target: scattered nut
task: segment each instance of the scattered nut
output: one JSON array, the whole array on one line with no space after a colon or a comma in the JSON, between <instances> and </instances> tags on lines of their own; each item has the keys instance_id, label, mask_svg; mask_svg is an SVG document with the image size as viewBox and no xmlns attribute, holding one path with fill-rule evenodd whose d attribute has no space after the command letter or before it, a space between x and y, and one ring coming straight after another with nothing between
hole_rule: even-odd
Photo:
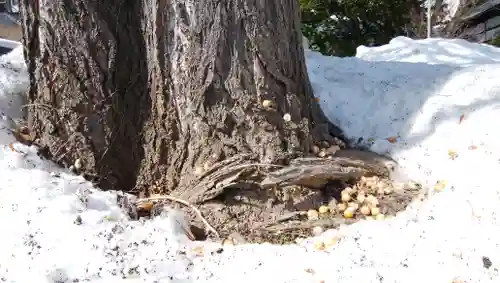
<instances>
[{"instance_id":1,"label":"scattered nut","mask_svg":"<svg viewBox=\"0 0 500 283\"><path fill-rule=\"evenodd\" d=\"M380 214L380 209L377 207L372 207L371 210L371 215L376 216Z\"/></svg>"},{"instance_id":2,"label":"scattered nut","mask_svg":"<svg viewBox=\"0 0 500 283\"><path fill-rule=\"evenodd\" d=\"M343 192L341 194L341 200L344 202L349 202L351 200L351 196L347 193Z\"/></svg>"},{"instance_id":3,"label":"scattered nut","mask_svg":"<svg viewBox=\"0 0 500 283\"><path fill-rule=\"evenodd\" d=\"M291 115L289 113L285 113L283 117L284 121L289 122L291 121Z\"/></svg>"},{"instance_id":4,"label":"scattered nut","mask_svg":"<svg viewBox=\"0 0 500 283\"><path fill-rule=\"evenodd\" d=\"M79 159L79 158L75 160L74 165L75 169L79 170L81 169L83 165L81 159Z\"/></svg>"},{"instance_id":5,"label":"scattered nut","mask_svg":"<svg viewBox=\"0 0 500 283\"><path fill-rule=\"evenodd\" d=\"M371 195L368 195L365 200L365 203L369 204L371 206L377 206L379 204L378 200L375 196Z\"/></svg>"},{"instance_id":6,"label":"scattered nut","mask_svg":"<svg viewBox=\"0 0 500 283\"><path fill-rule=\"evenodd\" d=\"M355 202L349 202L348 205L348 207L353 208L355 210L357 210L359 208L359 204Z\"/></svg>"},{"instance_id":7,"label":"scattered nut","mask_svg":"<svg viewBox=\"0 0 500 283\"><path fill-rule=\"evenodd\" d=\"M375 186L375 182L374 182L370 179L366 179L365 184L366 187L370 189L374 188Z\"/></svg>"},{"instance_id":8,"label":"scattered nut","mask_svg":"<svg viewBox=\"0 0 500 283\"><path fill-rule=\"evenodd\" d=\"M370 215L371 211L371 210L368 206L364 205L366 206L362 206L360 209L360 211L363 215L367 216Z\"/></svg>"},{"instance_id":9,"label":"scattered nut","mask_svg":"<svg viewBox=\"0 0 500 283\"><path fill-rule=\"evenodd\" d=\"M385 219L385 215L383 214L379 214L375 216L375 219L378 220L384 220Z\"/></svg>"},{"instance_id":10,"label":"scattered nut","mask_svg":"<svg viewBox=\"0 0 500 283\"><path fill-rule=\"evenodd\" d=\"M332 237L328 238L324 243L325 243L325 249L328 249L332 247L337 244L339 239L336 237Z\"/></svg>"},{"instance_id":11,"label":"scattered nut","mask_svg":"<svg viewBox=\"0 0 500 283\"><path fill-rule=\"evenodd\" d=\"M324 214L329 212L329 207L324 205L320 206L318 210L320 214Z\"/></svg>"},{"instance_id":12,"label":"scattered nut","mask_svg":"<svg viewBox=\"0 0 500 283\"><path fill-rule=\"evenodd\" d=\"M364 176L363 175L360 179L361 184L366 184L367 180L368 179Z\"/></svg>"},{"instance_id":13,"label":"scattered nut","mask_svg":"<svg viewBox=\"0 0 500 283\"><path fill-rule=\"evenodd\" d=\"M386 194L387 195L393 193L393 188L390 187L390 186L386 186L388 187L385 187L383 191L385 195Z\"/></svg>"},{"instance_id":14,"label":"scattered nut","mask_svg":"<svg viewBox=\"0 0 500 283\"><path fill-rule=\"evenodd\" d=\"M326 152L324 150L320 150L318 153L318 157L324 158L326 156Z\"/></svg>"},{"instance_id":15,"label":"scattered nut","mask_svg":"<svg viewBox=\"0 0 500 283\"><path fill-rule=\"evenodd\" d=\"M377 182L375 187L378 189L384 189L385 188L385 184L382 182Z\"/></svg>"},{"instance_id":16,"label":"scattered nut","mask_svg":"<svg viewBox=\"0 0 500 283\"><path fill-rule=\"evenodd\" d=\"M318 211L317 211L313 209L309 210L308 209L307 215L309 220L315 220L319 219L319 216Z\"/></svg>"},{"instance_id":17,"label":"scattered nut","mask_svg":"<svg viewBox=\"0 0 500 283\"><path fill-rule=\"evenodd\" d=\"M337 209L339 212L343 212L347 209L347 205L344 203L341 203L337 204Z\"/></svg>"},{"instance_id":18,"label":"scattered nut","mask_svg":"<svg viewBox=\"0 0 500 283\"><path fill-rule=\"evenodd\" d=\"M436 183L434 187L434 190L439 192L444 190L447 184L447 182L443 180L441 180L437 182Z\"/></svg>"},{"instance_id":19,"label":"scattered nut","mask_svg":"<svg viewBox=\"0 0 500 283\"><path fill-rule=\"evenodd\" d=\"M154 205L154 203L152 202L144 202L137 205L137 209L144 211L151 211Z\"/></svg>"},{"instance_id":20,"label":"scattered nut","mask_svg":"<svg viewBox=\"0 0 500 283\"><path fill-rule=\"evenodd\" d=\"M348 207L344 212L343 214L345 218L353 218L355 210L356 209L351 208L353 207Z\"/></svg>"},{"instance_id":21,"label":"scattered nut","mask_svg":"<svg viewBox=\"0 0 500 283\"><path fill-rule=\"evenodd\" d=\"M274 103L270 100L263 100L262 103L263 106L267 108L270 108L274 106Z\"/></svg>"},{"instance_id":22,"label":"scattered nut","mask_svg":"<svg viewBox=\"0 0 500 283\"><path fill-rule=\"evenodd\" d=\"M319 250L323 250L325 249L325 245L323 241L316 241L315 243L314 241L313 247L314 249Z\"/></svg>"}]
</instances>

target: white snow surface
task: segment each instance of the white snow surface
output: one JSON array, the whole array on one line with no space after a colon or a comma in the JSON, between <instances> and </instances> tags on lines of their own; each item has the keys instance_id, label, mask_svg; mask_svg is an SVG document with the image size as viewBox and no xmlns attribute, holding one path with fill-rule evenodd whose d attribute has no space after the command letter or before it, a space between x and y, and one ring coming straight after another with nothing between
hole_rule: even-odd
<instances>
[{"instance_id":1,"label":"white snow surface","mask_svg":"<svg viewBox=\"0 0 500 283\"><path fill-rule=\"evenodd\" d=\"M447 9L446 7L445 11L449 18L452 18L456 13L460 5L461 0L446 0L442 1L447 5Z\"/></svg>"},{"instance_id":2,"label":"white snow surface","mask_svg":"<svg viewBox=\"0 0 500 283\"><path fill-rule=\"evenodd\" d=\"M304 241L299 245L252 244L222 247L219 243L191 242L180 234L174 220L180 219L179 213L170 210L151 221L130 221L117 204L117 191L100 192L80 177L38 157L35 148L16 143L6 130L20 116L21 92L27 89L28 81L20 47L0 60L0 109L3 115L0 124L0 220L2 227L0 246L0 282L305 282L405 282L500 282L498 271L500 264L500 188L495 178L500 170L500 128L496 124L500 119L500 49L460 41L436 39L415 41L405 38L396 38L389 45L373 48L361 47L356 58L326 57L307 49L306 56L311 82L322 107L329 118L345 130L346 135L355 140L362 138L373 143L372 150L389 154L398 161L404 175L428 185L430 196L422 202L415 203L396 217L382 221L362 221L353 225L327 231L321 236ZM341 241L324 251L313 249L314 242L339 237ZM437 180L446 180L449 184L441 193L430 190ZM455 150L459 156L451 161L447 150ZM399 137L395 144L385 139L392 136ZM9 148L13 141L16 152Z\"/></svg>"}]
</instances>

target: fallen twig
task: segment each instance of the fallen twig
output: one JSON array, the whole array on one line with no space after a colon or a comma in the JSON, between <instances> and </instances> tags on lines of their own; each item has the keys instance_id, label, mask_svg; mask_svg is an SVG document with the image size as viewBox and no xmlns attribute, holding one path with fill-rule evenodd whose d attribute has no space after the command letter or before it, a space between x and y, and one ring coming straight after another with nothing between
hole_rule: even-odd
<instances>
[{"instance_id":1,"label":"fallen twig","mask_svg":"<svg viewBox=\"0 0 500 283\"><path fill-rule=\"evenodd\" d=\"M332 219L322 219L310 221L296 221L283 224L277 224L272 226L262 227L256 228L259 230L263 230L269 232L288 231L302 229L310 229L317 226L328 227L337 227L343 224L351 224L357 221L352 219L338 218L334 218Z\"/></svg>"},{"instance_id":2,"label":"fallen twig","mask_svg":"<svg viewBox=\"0 0 500 283\"><path fill-rule=\"evenodd\" d=\"M271 221L260 223L258 225L254 225L255 230L256 229L259 229L272 226L273 225L283 222L287 221L298 216L302 216L308 213L304 211L291 211L293 212L288 212L284 214L279 216L275 219Z\"/></svg>"},{"instance_id":3,"label":"fallen twig","mask_svg":"<svg viewBox=\"0 0 500 283\"><path fill-rule=\"evenodd\" d=\"M211 232L218 238L220 238L220 236L218 232L213 228L203 216L200 210L190 203L184 200L170 196L154 196L156 197L152 197L140 199L136 201L136 204L143 202L148 201L168 200L180 203L191 208L199 217L205 225L207 229Z\"/></svg>"}]
</instances>

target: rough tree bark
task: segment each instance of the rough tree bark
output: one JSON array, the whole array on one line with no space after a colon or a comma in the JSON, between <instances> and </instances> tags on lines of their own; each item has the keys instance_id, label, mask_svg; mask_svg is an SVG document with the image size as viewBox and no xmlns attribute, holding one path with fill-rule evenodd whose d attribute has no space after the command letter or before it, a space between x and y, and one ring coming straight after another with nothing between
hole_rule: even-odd
<instances>
[{"instance_id":1,"label":"rough tree bark","mask_svg":"<svg viewBox=\"0 0 500 283\"><path fill-rule=\"evenodd\" d=\"M22 0L23 35L31 84L29 95L29 129L54 160L71 165L77 161L77 169L95 178L103 188L130 190L134 188L151 192L168 192L192 201L202 201L218 193L206 191L225 178L224 185L244 175L250 163L269 163L286 165L291 159L307 155L314 141L345 147L341 131L327 120L314 98L307 74L299 26L299 3L295 0L260 1L256 0L187 0L101 1L79 0ZM227 179L229 172L237 172L236 177ZM264 107L265 99L273 103Z\"/></svg>"}]
</instances>

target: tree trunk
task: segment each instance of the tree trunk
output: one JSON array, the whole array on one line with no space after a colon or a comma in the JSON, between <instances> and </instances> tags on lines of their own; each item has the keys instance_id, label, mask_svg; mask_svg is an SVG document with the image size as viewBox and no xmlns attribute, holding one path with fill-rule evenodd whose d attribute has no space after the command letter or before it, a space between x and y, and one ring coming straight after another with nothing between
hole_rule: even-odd
<instances>
[{"instance_id":1,"label":"tree trunk","mask_svg":"<svg viewBox=\"0 0 500 283\"><path fill-rule=\"evenodd\" d=\"M134 188L151 192L168 192L193 201L202 201L217 192L201 195L192 190L209 174L218 181L210 165L221 170L230 164L237 165L256 163L287 164L291 159L309 154L313 142L325 141L332 145L345 146L340 130L328 122L314 98L307 74L299 26L299 3L295 0L260 1L254 0L204 1L170 0L121 1L55 0L22 0L23 35L31 84L29 94L29 125L32 133L56 161L75 166L80 171L97 180L103 188L130 190Z\"/></svg>"}]
</instances>

